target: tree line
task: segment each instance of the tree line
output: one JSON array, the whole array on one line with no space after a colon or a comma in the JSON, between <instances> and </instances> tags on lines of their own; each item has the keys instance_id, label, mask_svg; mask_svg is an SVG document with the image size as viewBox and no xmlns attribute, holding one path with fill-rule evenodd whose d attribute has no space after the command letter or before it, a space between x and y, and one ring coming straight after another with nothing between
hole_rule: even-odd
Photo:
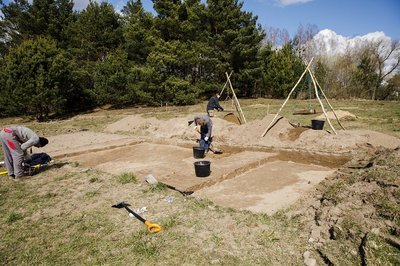
<instances>
[{"instance_id":1,"label":"tree line","mask_svg":"<svg viewBox=\"0 0 400 266\"><path fill-rule=\"evenodd\" d=\"M86 109L106 104L117 106L136 105L162 105L166 103L178 105L195 104L200 98L206 98L221 89L226 80L225 72L233 71L232 82L239 97L261 97L284 98L305 68L303 55L299 53L304 43L300 33L277 48L257 21L257 16L243 10L243 3L237 0L207 0L205 4L198 0L153 0L155 14L145 11L140 0L129 0L119 13L110 3L91 1L84 10L76 11L72 0L14 0L6 5L0 0L1 11L0 30L0 111L3 116L20 115L32 115L41 121L52 115L60 115L73 111ZM327 64L320 60L318 65L317 78L327 82ZM309 83L305 80L299 87L307 90ZM364 68L360 67L360 79L364 80Z\"/></svg>"}]
</instances>

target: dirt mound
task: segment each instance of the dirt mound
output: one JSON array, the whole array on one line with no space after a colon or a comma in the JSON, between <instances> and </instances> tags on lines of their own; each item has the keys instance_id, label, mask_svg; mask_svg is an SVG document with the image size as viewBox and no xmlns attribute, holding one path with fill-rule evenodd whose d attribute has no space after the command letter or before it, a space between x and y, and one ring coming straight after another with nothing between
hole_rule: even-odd
<instances>
[{"instance_id":1,"label":"dirt mound","mask_svg":"<svg viewBox=\"0 0 400 266\"><path fill-rule=\"evenodd\" d=\"M302 149L315 151L336 152L347 152L352 151L356 148L361 146L370 144L376 147L381 146L388 148L395 148L400 145L400 139L377 132L366 130L338 130L336 135L330 133L324 130L307 130L307 128L294 128L287 119L283 117L279 117L264 137L260 137L275 116L272 114L264 117L263 119L251 121L246 124L238 125L217 117L212 118L213 124L214 145L245 146L263 146L279 148ZM161 120L154 118L146 118L139 115L130 115L108 126L105 131L111 133L117 133L122 132L139 137L167 140L172 139L177 142L182 141L193 141L200 136L193 130L193 126L188 126L188 121L193 120L193 116L178 117L167 120Z\"/></svg>"},{"instance_id":2,"label":"dirt mound","mask_svg":"<svg viewBox=\"0 0 400 266\"><path fill-rule=\"evenodd\" d=\"M353 114L347 111L340 110L336 110L335 112L339 120L344 121L352 121L356 120L357 117ZM328 111L327 114L328 118L331 119L337 119L332 111ZM323 114L322 114L318 116L317 115L316 119L326 119L325 115Z\"/></svg>"},{"instance_id":3,"label":"dirt mound","mask_svg":"<svg viewBox=\"0 0 400 266\"><path fill-rule=\"evenodd\" d=\"M400 211L400 196L399 192L400 182L398 175L400 168L400 149L393 150L383 149L377 151L370 149L369 155L364 153L341 168L336 176L321 183L317 188L316 198L306 206L307 210L303 209L296 211L309 221L308 227L310 231L309 240L325 260L329 260L334 265L350 265L359 256L362 261L367 261L372 265L377 265L376 261L383 253L387 254L391 253L395 256L399 254L394 247L399 244L400 230L400 219L398 215ZM343 256L343 249L351 252L353 256Z\"/></svg>"},{"instance_id":4,"label":"dirt mound","mask_svg":"<svg viewBox=\"0 0 400 266\"><path fill-rule=\"evenodd\" d=\"M371 145L375 147L395 148L400 146L400 139L378 132L367 130L337 130L338 135L330 134L326 131L318 130L309 130L302 133L294 143L295 146L304 147L308 147L314 150L323 150L327 152L334 151L348 151L363 145Z\"/></svg>"},{"instance_id":5,"label":"dirt mound","mask_svg":"<svg viewBox=\"0 0 400 266\"><path fill-rule=\"evenodd\" d=\"M108 125L105 129L105 131L110 133L127 132L134 135L155 138L169 139L170 138L178 138L186 140L197 138L198 134L194 130L192 125L188 127L188 121L193 120L194 116L179 117L167 120L160 120L152 117L150 118L145 118L140 115L130 115L112 124ZM237 125L224 120L220 118L213 118L213 132L219 132L232 129L233 127L237 127ZM219 133L215 135L220 135Z\"/></svg>"}]
</instances>

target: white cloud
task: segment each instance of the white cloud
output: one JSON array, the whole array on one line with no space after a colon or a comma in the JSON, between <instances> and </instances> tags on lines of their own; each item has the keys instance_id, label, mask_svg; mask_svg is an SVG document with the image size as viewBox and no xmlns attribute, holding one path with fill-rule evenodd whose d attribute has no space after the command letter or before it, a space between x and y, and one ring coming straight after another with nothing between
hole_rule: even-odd
<instances>
[{"instance_id":1,"label":"white cloud","mask_svg":"<svg viewBox=\"0 0 400 266\"><path fill-rule=\"evenodd\" d=\"M274 0L281 6L286 6L296 4L300 4L310 2L314 0Z\"/></svg>"},{"instance_id":2,"label":"white cloud","mask_svg":"<svg viewBox=\"0 0 400 266\"><path fill-rule=\"evenodd\" d=\"M347 52L359 51L364 46L372 44L380 44L380 52L383 57L389 56L387 61L385 63L385 71L388 71L397 61L400 56L400 49L395 50L391 55L390 50L392 42L392 39L383 32L379 31L377 32L373 32L360 36L353 36L351 37L343 36L329 29L324 29L314 36L312 40L307 44L312 51L314 51L314 56L321 56L328 60L328 62L334 62L338 56L344 55Z\"/></svg>"}]
</instances>

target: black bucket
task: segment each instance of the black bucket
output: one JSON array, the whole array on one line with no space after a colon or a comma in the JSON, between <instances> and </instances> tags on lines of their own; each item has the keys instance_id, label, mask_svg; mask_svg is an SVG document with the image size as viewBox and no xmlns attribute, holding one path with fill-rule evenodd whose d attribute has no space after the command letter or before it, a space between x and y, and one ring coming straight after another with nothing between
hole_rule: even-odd
<instances>
[{"instance_id":1,"label":"black bucket","mask_svg":"<svg viewBox=\"0 0 400 266\"><path fill-rule=\"evenodd\" d=\"M199 147L195 146L197 147L193 147L193 154L194 158L204 158L205 156L205 148L203 147Z\"/></svg>"},{"instance_id":2,"label":"black bucket","mask_svg":"<svg viewBox=\"0 0 400 266\"><path fill-rule=\"evenodd\" d=\"M322 130L324 125L324 122L326 121L320 120L311 120L311 126L313 130Z\"/></svg>"},{"instance_id":3,"label":"black bucket","mask_svg":"<svg viewBox=\"0 0 400 266\"><path fill-rule=\"evenodd\" d=\"M210 170L210 166L211 162L209 161L197 161L199 162L194 162L195 172L196 176L199 177L205 177L209 176L211 171Z\"/></svg>"}]
</instances>

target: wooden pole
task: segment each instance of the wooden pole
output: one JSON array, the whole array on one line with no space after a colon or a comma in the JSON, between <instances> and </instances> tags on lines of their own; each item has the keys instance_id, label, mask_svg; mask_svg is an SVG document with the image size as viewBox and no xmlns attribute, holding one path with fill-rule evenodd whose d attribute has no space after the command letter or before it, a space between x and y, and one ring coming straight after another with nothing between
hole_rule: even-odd
<instances>
[{"instance_id":1,"label":"wooden pole","mask_svg":"<svg viewBox=\"0 0 400 266\"><path fill-rule=\"evenodd\" d=\"M310 69L310 74L314 79L317 85L321 91L321 92L325 99L328 105L331 109L334 115L335 116L338 123L341 127L344 131L345 130L344 126L341 123L337 115L336 114L336 113L329 101L324 92L322 89L322 88L318 82L318 81L315 77L315 76Z\"/></svg>"},{"instance_id":2,"label":"wooden pole","mask_svg":"<svg viewBox=\"0 0 400 266\"><path fill-rule=\"evenodd\" d=\"M279 114L289 99L291 95L302 79L305 74L309 68L313 60L313 57L308 64L306 68L297 82L288 95L285 101L282 105L277 113L266 129L261 136L262 137L264 137L270 128L271 124L272 125Z\"/></svg>"},{"instance_id":3,"label":"wooden pole","mask_svg":"<svg viewBox=\"0 0 400 266\"><path fill-rule=\"evenodd\" d=\"M223 88L219 94L221 97L224 90L228 83L228 80L227 80L223 87ZM233 71L231 71L229 75L229 77L232 75ZM227 74L226 71L225 74Z\"/></svg>"},{"instance_id":4,"label":"wooden pole","mask_svg":"<svg viewBox=\"0 0 400 266\"><path fill-rule=\"evenodd\" d=\"M234 101L235 99L235 103L237 106L237 108L239 112L238 112L240 117L241 116L245 124L248 122L246 120L243 112L239 102L233 88L232 84L230 80L230 78L226 72L225 73L226 75L233 95Z\"/></svg>"},{"instance_id":5,"label":"wooden pole","mask_svg":"<svg viewBox=\"0 0 400 266\"><path fill-rule=\"evenodd\" d=\"M315 81L312 74L311 74L310 70L309 70L311 78L312 79L315 90L315 93L317 98L319 102L323 112L331 128L335 134L336 136L337 134L337 133L334 128L330 121L329 117L328 117L322 102L320 98L318 93L318 89Z\"/></svg>"}]
</instances>

